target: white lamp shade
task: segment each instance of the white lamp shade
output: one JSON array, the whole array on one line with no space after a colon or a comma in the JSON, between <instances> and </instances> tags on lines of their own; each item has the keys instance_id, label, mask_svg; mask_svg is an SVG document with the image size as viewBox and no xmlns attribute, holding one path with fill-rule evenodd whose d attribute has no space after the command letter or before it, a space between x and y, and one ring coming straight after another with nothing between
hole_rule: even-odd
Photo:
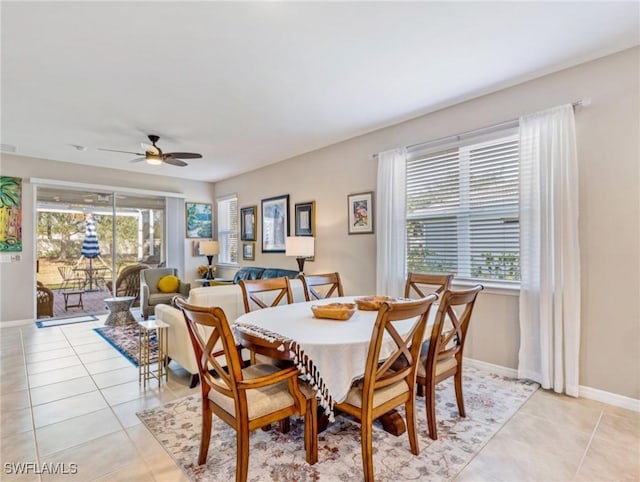
<instances>
[{"instance_id":1,"label":"white lamp shade","mask_svg":"<svg viewBox=\"0 0 640 482\"><path fill-rule=\"evenodd\" d=\"M199 250L200 254L206 256L210 256L219 254L219 245L218 241L201 241Z\"/></svg>"},{"instance_id":2,"label":"white lamp shade","mask_svg":"<svg viewBox=\"0 0 640 482\"><path fill-rule=\"evenodd\" d=\"M285 252L286 256L307 257L314 256L315 238L308 236L295 236L291 237L286 237Z\"/></svg>"}]
</instances>

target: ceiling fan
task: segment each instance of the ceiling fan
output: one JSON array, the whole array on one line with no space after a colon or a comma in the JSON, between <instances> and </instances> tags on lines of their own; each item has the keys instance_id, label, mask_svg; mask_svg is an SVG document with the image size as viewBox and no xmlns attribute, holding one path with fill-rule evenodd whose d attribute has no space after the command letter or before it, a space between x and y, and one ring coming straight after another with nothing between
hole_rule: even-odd
<instances>
[{"instance_id":1,"label":"ceiling fan","mask_svg":"<svg viewBox=\"0 0 640 482\"><path fill-rule=\"evenodd\" d=\"M129 162L138 162L146 160L150 164L158 165L164 163L176 166L187 166L188 164L181 159L191 159L202 158L202 155L198 153L180 152L164 153L156 144L160 137L156 135L147 135L152 144L150 145L141 142L141 147L146 151L143 153L102 148L98 148L98 150L131 154L140 156L144 156L132 160Z\"/></svg>"}]
</instances>

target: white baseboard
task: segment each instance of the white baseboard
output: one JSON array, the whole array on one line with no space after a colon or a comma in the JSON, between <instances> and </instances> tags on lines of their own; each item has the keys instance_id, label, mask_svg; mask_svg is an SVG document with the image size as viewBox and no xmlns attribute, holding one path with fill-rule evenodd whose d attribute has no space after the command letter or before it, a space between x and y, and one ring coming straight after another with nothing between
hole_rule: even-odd
<instances>
[{"instance_id":1,"label":"white baseboard","mask_svg":"<svg viewBox=\"0 0 640 482\"><path fill-rule=\"evenodd\" d=\"M464 357L464 361L468 366L472 366L498 375L513 378L517 378L517 370L515 369L493 364L475 359Z\"/></svg>"},{"instance_id":2,"label":"white baseboard","mask_svg":"<svg viewBox=\"0 0 640 482\"><path fill-rule=\"evenodd\" d=\"M0 322L0 329L4 328L8 328L22 326L26 326L31 324L35 324L35 321L32 319L22 319L24 320L20 320L4 321Z\"/></svg>"},{"instance_id":3,"label":"white baseboard","mask_svg":"<svg viewBox=\"0 0 640 482\"><path fill-rule=\"evenodd\" d=\"M640 400L609 392L589 387L579 386L579 395L581 397L601 402L618 407L638 412L640 412Z\"/></svg>"},{"instance_id":4,"label":"white baseboard","mask_svg":"<svg viewBox=\"0 0 640 482\"><path fill-rule=\"evenodd\" d=\"M638 412L640 412L640 400L609 392L589 387L579 386L579 397L597 401L618 407ZM478 360L464 357L464 361L468 366L472 366L499 375L514 378L518 378L518 370Z\"/></svg>"}]
</instances>

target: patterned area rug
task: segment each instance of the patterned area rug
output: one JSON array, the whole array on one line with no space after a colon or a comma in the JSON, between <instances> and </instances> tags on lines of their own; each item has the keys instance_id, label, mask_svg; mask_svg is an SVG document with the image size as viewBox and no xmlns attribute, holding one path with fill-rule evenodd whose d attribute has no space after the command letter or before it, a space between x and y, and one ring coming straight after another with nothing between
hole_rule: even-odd
<instances>
[{"instance_id":1,"label":"patterned area rug","mask_svg":"<svg viewBox=\"0 0 640 482\"><path fill-rule=\"evenodd\" d=\"M133 325L126 326L106 326L93 329L116 349L135 366L138 367L139 363L138 350L138 332L137 325ZM150 346L151 350L150 363L157 363L157 342L156 333L151 334Z\"/></svg>"},{"instance_id":2,"label":"patterned area rug","mask_svg":"<svg viewBox=\"0 0 640 482\"><path fill-rule=\"evenodd\" d=\"M417 397L417 424L419 435L420 456L413 456L410 451L407 433L395 438L377 426L373 436L373 455L376 481L448 481L453 479L538 388L538 384L498 376L472 367L465 367L464 386L466 418L458 417L452 378L437 385L437 405L438 441L428 438L424 398ZM340 415L318 439L319 452L317 464L310 466L305 461L303 430L303 419L292 418L290 433L282 434L274 428L267 432L257 430L251 434L248 480L345 481L363 479L359 424ZM200 393L171 402L161 407L137 413L141 420L181 468L190 480L200 482L227 481L235 479L236 436L234 431L214 416L212 435L207 462L204 466L197 466L201 424Z\"/></svg>"}]
</instances>

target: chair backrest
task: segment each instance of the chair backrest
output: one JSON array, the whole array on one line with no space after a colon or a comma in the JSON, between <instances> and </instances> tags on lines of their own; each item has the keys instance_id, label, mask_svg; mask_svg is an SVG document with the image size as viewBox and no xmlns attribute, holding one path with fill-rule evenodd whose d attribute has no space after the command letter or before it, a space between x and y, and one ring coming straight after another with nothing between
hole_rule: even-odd
<instances>
[{"instance_id":1,"label":"chair backrest","mask_svg":"<svg viewBox=\"0 0 640 482\"><path fill-rule=\"evenodd\" d=\"M339 273L335 271L335 273L312 275L300 275L299 277L302 282L306 301L311 301L312 297L317 300L331 297L335 293L340 297L344 296L343 289L340 278ZM318 292L317 287L323 287L325 293Z\"/></svg>"},{"instance_id":2,"label":"chair backrest","mask_svg":"<svg viewBox=\"0 0 640 482\"><path fill-rule=\"evenodd\" d=\"M439 295L449 288L454 276L452 273L419 273L409 272L407 278L404 295L405 298L411 298L411 290L413 289L418 295L422 299L425 295L425 291L428 293L434 292Z\"/></svg>"},{"instance_id":3,"label":"chair backrest","mask_svg":"<svg viewBox=\"0 0 640 482\"><path fill-rule=\"evenodd\" d=\"M454 291L448 290L443 293L432 329L426 364L426 372L427 376L435 374L437 363L450 358L455 357L460 364L466 336L477 295L483 289L483 285L477 285L467 290Z\"/></svg>"},{"instance_id":4,"label":"chair backrest","mask_svg":"<svg viewBox=\"0 0 640 482\"><path fill-rule=\"evenodd\" d=\"M151 294L158 293L158 283L161 278L168 275L172 275L177 276L177 268L149 268L139 272L140 281L145 283L149 287L149 291Z\"/></svg>"},{"instance_id":5,"label":"chair backrest","mask_svg":"<svg viewBox=\"0 0 640 482\"><path fill-rule=\"evenodd\" d=\"M421 346L430 308L437 297L434 293L422 299L409 301L389 302L383 303L378 313L372 334L366 364L362 396L362 406L365 407L373 403L373 396L374 390L394 383L403 379L407 382L409 389L415 385L417 364L419 360ZM393 352L384 362L380 363L380 354L383 341L388 335L395 344ZM411 322L411 328L404 337L398 333L395 324ZM399 360L403 362L401 368L393 364ZM406 331L406 325L402 331Z\"/></svg>"},{"instance_id":6,"label":"chair backrest","mask_svg":"<svg viewBox=\"0 0 640 482\"><path fill-rule=\"evenodd\" d=\"M214 390L237 400L246 407L246 394L243 390L239 391L237 386L243 379L240 355L224 311L218 307L203 307L188 304L183 298L176 296L174 300L175 305L182 311L192 344L200 377L203 396L205 400L210 390ZM222 366L222 362L216 358L224 354L224 361L226 368ZM222 351L216 351L215 348L220 340L222 347ZM212 370L216 372L216 377L212 375Z\"/></svg>"},{"instance_id":7,"label":"chair backrest","mask_svg":"<svg viewBox=\"0 0 640 482\"><path fill-rule=\"evenodd\" d=\"M116 287L115 292L111 293L115 296L131 296L138 297L140 290L140 274L142 270L150 269L150 266L143 264L136 264L125 267L120 273L116 281Z\"/></svg>"},{"instance_id":8,"label":"chair backrest","mask_svg":"<svg viewBox=\"0 0 640 482\"><path fill-rule=\"evenodd\" d=\"M248 280L240 280L239 284L242 290L245 313L252 311L252 302L260 309L279 305L286 295L286 304L290 304L294 301L288 278L268 278L270 279ZM271 296L275 297L269 302L263 301Z\"/></svg>"}]
</instances>

